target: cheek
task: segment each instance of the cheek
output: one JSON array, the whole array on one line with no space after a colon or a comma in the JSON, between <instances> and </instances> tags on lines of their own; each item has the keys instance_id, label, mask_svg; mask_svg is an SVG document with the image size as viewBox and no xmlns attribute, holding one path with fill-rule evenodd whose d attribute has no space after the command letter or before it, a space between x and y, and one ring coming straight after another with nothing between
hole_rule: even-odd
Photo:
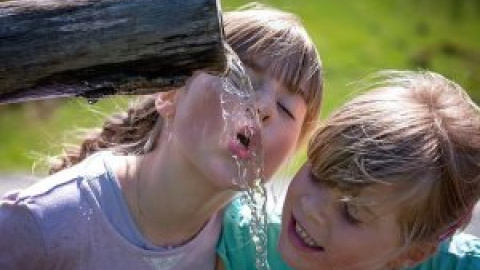
<instances>
[{"instance_id":1,"label":"cheek","mask_svg":"<svg viewBox=\"0 0 480 270\"><path fill-rule=\"evenodd\" d=\"M262 141L264 149L264 168L266 177L270 178L285 160L294 152L298 138L298 132L286 129L271 129L263 132L262 136Z\"/></svg>"},{"instance_id":2,"label":"cheek","mask_svg":"<svg viewBox=\"0 0 480 270\"><path fill-rule=\"evenodd\" d=\"M214 89L210 89L211 86L205 85L203 89L189 89L191 92L187 94L186 99L178 108L175 117L182 121L186 127L192 130L192 133L198 132L203 133L204 129L221 130L223 126L222 109L219 95Z\"/></svg>"},{"instance_id":3,"label":"cheek","mask_svg":"<svg viewBox=\"0 0 480 270\"><path fill-rule=\"evenodd\" d=\"M393 236L395 231L391 231L388 235L381 229L373 229L366 233L365 232L361 233L358 229L348 228L339 226L333 235L337 235L331 239L336 239L334 245L330 246L329 250L331 255L330 260L331 266L335 268L368 269L378 269L378 267L383 266L389 261L393 259L398 253L400 246Z\"/></svg>"}]
</instances>

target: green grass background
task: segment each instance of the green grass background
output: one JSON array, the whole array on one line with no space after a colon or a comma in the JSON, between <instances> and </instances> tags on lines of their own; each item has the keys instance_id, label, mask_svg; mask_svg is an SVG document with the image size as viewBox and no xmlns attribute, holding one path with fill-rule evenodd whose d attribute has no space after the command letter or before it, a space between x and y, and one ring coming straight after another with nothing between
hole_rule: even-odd
<instances>
[{"instance_id":1,"label":"green grass background","mask_svg":"<svg viewBox=\"0 0 480 270\"><path fill-rule=\"evenodd\" d=\"M480 0L305 0L258 1L267 5L296 13L302 20L317 46L322 57L325 71L325 99L322 117L356 93L350 83L360 79L375 71L382 69L429 69L440 73L456 81L466 88L477 103L480 101ZM72 141L71 130L98 125L102 122L102 115L124 106L127 102L121 98L109 98L92 105L80 99L56 100L9 105L0 105L0 173L22 172L40 174L44 172L41 167L36 166L40 160L49 155L55 155L60 151L62 143ZM231 10L249 2L246 1L223 0L222 5L223 10Z\"/></svg>"}]
</instances>

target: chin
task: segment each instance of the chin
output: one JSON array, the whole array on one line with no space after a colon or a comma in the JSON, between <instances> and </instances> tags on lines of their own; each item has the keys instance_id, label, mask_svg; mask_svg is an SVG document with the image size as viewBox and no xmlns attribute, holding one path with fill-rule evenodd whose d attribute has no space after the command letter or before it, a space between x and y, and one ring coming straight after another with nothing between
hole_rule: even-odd
<instances>
[{"instance_id":1,"label":"chin","mask_svg":"<svg viewBox=\"0 0 480 270\"><path fill-rule=\"evenodd\" d=\"M294 245L291 241L287 227L282 227L281 233L279 237L278 246L278 250L280 255L288 266L296 270L315 270L322 269L321 265L315 264L301 255L303 254L298 252L300 251Z\"/></svg>"},{"instance_id":2,"label":"chin","mask_svg":"<svg viewBox=\"0 0 480 270\"><path fill-rule=\"evenodd\" d=\"M245 189L239 184L238 174L238 170L234 164L226 167L224 162L221 166L213 166L213 168L207 172L204 173L208 179L211 184L217 189L223 191L228 191L226 190L235 191L241 191Z\"/></svg>"},{"instance_id":3,"label":"chin","mask_svg":"<svg viewBox=\"0 0 480 270\"><path fill-rule=\"evenodd\" d=\"M279 253L283 259L288 265L294 269L299 270L297 269L300 269L295 267L295 256L293 256L292 247L288 245L288 241L286 236L286 232L285 232L282 227L282 231L280 235L278 245L278 249Z\"/></svg>"},{"instance_id":4,"label":"chin","mask_svg":"<svg viewBox=\"0 0 480 270\"><path fill-rule=\"evenodd\" d=\"M196 156L192 162L198 174L201 174L204 179L206 185L211 185L216 191L240 191L245 190L245 183L240 180L241 171L251 165L247 162L246 164L241 161L240 165L238 165L237 160L233 158L230 152L223 149L221 149L222 151L211 154L209 158L202 159L201 156ZM254 181L253 172L249 172L244 176L248 179L247 183L250 187Z\"/></svg>"}]
</instances>

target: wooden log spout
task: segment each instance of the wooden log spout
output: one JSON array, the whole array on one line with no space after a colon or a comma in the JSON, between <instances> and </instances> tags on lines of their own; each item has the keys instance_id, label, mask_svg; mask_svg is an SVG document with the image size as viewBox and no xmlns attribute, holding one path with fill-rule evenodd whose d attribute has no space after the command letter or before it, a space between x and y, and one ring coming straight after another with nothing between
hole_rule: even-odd
<instances>
[{"instance_id":1,"label":"wooden log spout","mask_svg":"<svg viewBox=\"0 0 480 270\"><path fill-rule=\"evenodd\" d=\"M119 94L144 94L161 91L165 91L183 84L195 70L202 69L215 73L223 73L227 68L220 6L217 0L42 0L12 0L0 3L0 103L4 103L63 96L82 96L90 98Z\"/></svg>"}]
</instances>

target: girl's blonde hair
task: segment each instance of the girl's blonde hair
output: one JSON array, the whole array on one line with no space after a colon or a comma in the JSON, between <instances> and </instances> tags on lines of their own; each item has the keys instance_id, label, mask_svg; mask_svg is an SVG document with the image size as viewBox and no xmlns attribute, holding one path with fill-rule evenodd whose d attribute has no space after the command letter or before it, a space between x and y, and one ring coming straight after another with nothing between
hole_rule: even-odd
<instances>
[{"instance_id":1,"label":"girl's blonde hair","mask_svg":"<svg viewBox=\"0 0 480 270\"><path fill-rule=\"evenodd\" d=\"M255 65L285 84L291 92L300 93L304 98L307 104L307 113L302 128L300 141L307 137L318 117L321 104L323 85L321 62L313 43L302 26L298 18L291 14L270 8L256 6L241 10L223 13L224 25L226 40L246 65ZM133 153L140 154L150 151L152 147L145 147L162 126L162 121L155 108L155 96L148 96L132 104L126 112L116 114L106 120L102 128L92 130L86 133L80 146L66 149L63 154L53 161L50 171L52 173L73 165L81 161L91 154L103 149L110 149L123 154ZM260 62L254 61L261 58L263 66L258 66Z\"/></svg>"},{"instance_id":2,"label":"girl's blonde hair","mask_svg":"<svg viewBox=\"0 0 480 270\"><path fill-rule=\"evenodd\" d=\"M379 80L372 86L373 90L357 97L336 111L316 133L311 139L308 150L308 158L312 164L313 173L320 181L324 181L351 194L357 194L362 188L379 184L388 184L398 188L399 196L390 199L396 200L398 208L398 221L402 230L404 245L414 240L429 243L436 242L450 236L458 228L464 226L468 223L474 205L480 198L480 109L472 101L461 87L438 74L431 72L416 72L386 71L378 74L375 78Z\"/></svg>"}]
</instances>

